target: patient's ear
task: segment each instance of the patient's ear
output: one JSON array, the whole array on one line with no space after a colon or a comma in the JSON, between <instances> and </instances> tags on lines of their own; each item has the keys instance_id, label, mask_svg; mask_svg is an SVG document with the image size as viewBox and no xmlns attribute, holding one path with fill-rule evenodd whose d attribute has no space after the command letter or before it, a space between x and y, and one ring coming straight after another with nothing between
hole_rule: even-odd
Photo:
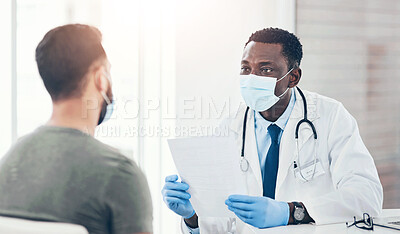
<instances>
[{"instance_id":1,"label":"patient's ear","mask_svg":"<svg viewBox=\"0 0 400 234\"><path fill-rule=\"evenodd\" d=\"M99 92L103 92L106 93L108 89L109 82L107 80L106 76L104 75L105 73L105 68L102 66L98 66L100 67L96 67L92 72L91 76L94 82L96 88Z\"/></svg>"}]
</instances>

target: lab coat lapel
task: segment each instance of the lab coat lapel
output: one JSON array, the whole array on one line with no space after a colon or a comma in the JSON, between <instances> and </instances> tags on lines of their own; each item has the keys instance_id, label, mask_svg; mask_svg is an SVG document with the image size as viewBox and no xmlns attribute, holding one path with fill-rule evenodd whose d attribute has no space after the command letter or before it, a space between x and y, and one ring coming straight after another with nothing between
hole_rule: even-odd
<instances>
[{"instance_id":1,"label":"lab coat lapel","mask_svg":"<svg viewBox=\"0 0 400 234\"><path fill-rule=\"evenodd\" d=\"M277 179L276 186L276 198L279 198L279 189L285 179L288 172L288 170L292 164L294 159L295 146L294 135L295 127L297 123L297 119L289 119L289 120L282 135L280 143L279 164Z\"/></svg>"},{"instance_id":2,"label":"lab coat lapel","mask_svg":"<svg viewBox=\"0 0 400 234\"><path fill-rule=\"evenodd\" d=\"M291 167L293 162L295 159L295 152L297 151L295 143L295 133L296 127L298 123L304 116L304 107L303 100L296 87L295 89L296 101L290 117L281 138L280 144L279 165L276 188L277 194L279 193L279 189L283 183L286 178L288 171ZM307 101L308 119L312 122L319 118L319 114L317 111L317 101L312 95L308 95L308 93L303 91ZM298 145L300 151L304 145L309 139L313 134L312 130L308 124L303 123L299 130L299 134Z\"/></svg>"},{"instance_id":3,"label":"lab coat lapel","mask_svg":"<svg viewBox=\"0 0 400 234\"><path fill-rule=\"evenodd\" d=\"M262 188L262 180L260 164L258 154L256 141L255 134L254 113L254 111L250 110L249 109L249 114L247 122L246 138L245 151L245 156L249 162L255 177L259 186Z\"/></svg>"},{"instance_id":4,"label":"lab coat lapel","mask_svg":"<svg viewBox=\"0 0 400 234\"><path fill-rule=\"evenodd\" d=\"M246 131L245 145L244 156L248 161L258 185L261 190L262 195L262 181L261 170L258 155L255 135L254 114L253 110L249 109L247 118ZM230 125L230 129L238 134L238 142L241 150L242 143L243 121L244 116L246 108L242 108L244 109L239 110L237 115L234 120ZM259 193L258 189L253 191L255 193Z\"/></svg>"},{"instance_id":5,"label":"lab coat lapel","mask_svg":"<svg viewBox=\"0 0 400 234\"><path fill-rule=\"evenodd\" d=\"M283 142L285 142L293 140L294 142L294 137L296 126L299 121L304 118L304 107L303 100L300 94L295 87L295 92L296 102L288 122L295 122L290 125L294 129L290 129L291 133L289 131L286 127L285 130L288 134L291 134L292 140L286 139L288 140ZM306 91L303 92L306 98L307 105L308 119L309 121L313 122L320 117L317 108L317 103L316 96L312 95ZM299 151L313 134L311 127L307 123L303 123L299 129L299 136L298 140L299 146Z\"/></svg>"}]
</instances>

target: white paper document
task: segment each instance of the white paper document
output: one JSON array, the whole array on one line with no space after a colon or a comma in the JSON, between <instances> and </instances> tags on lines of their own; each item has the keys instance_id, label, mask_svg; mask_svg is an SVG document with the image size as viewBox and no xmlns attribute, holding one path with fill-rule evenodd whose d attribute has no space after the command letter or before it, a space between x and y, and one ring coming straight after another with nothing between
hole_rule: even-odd
<instances>
[{"instance_id":1,"label":"white paper document","mask_svg":"<svg viewBox=\"0 0 400 234\"><path fill-rule=\"evenodd\" d=\"M228 196L234 194L246 194L245 177L240 169L240 156L238 148L233 137L219 137L214 136L210 137L202 137L168 140L169 146L177 169L182 181L186 182L190 187L188 191L191 195L191 203L197 214L202 217L235 217L234 213L230 211L224 203Z\"/></svg>"}]
</instances>

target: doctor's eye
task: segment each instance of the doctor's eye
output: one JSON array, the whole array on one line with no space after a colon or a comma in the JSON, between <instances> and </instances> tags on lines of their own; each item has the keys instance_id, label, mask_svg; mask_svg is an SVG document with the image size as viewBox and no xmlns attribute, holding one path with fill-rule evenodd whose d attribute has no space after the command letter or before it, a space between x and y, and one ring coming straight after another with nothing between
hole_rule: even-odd
<instances>
[{"instance_id":1,"label":"doctor's eye","mask_svg":"<svg viewBox=\"0 0 400 234\"><path fill-rule=\"evenodd\" d=\"M265 68L262 68L260 69L261 73L271 73L273 71L272 68L267 68L269 67Z\"/></svg>"},{"instance_id":2,"label":"doctor's eye","mask_svg":"<svg viewBox=\"0 0 400 234\"><path fill-rule=\"evenodd\" d=\"M248 74L252 71L251 70L249 67L243 66L241 68L241 74Z\"/></svg>"}]
</instances>

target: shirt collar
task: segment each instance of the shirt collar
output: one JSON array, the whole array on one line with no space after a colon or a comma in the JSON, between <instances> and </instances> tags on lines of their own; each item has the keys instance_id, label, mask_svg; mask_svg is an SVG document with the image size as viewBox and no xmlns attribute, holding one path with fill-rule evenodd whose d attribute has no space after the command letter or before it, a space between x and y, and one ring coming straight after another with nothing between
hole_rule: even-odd
<instances>
[{"instance_id":1,"label":"shirt collar","mask_svg":"<svg viewBox=\"0 0 400 234\"><path fill-rule=\"evenodd\" d=\"M271 124L275 124L283 130L285 127L289 119L291 113L293 109L295 102L295 96L294 91L295 90L291 89L291 97L288 105L286 109L282 115L274 122L269 121L263 118L259 112L255 111L255 127L258 128L268 128Z\"/></svg>"}]
</instances>

